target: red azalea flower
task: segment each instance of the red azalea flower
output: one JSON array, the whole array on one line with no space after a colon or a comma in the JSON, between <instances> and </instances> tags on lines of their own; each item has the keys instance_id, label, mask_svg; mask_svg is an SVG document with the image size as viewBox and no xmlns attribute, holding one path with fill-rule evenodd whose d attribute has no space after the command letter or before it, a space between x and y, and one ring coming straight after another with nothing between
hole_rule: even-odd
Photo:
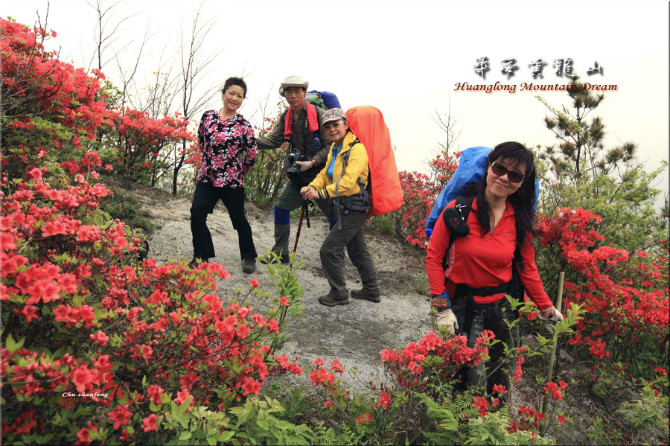
<instances>
[{"instance_id":1,"label":"red azalea flower","mask_svg":"<svg viewBox=\"0 0 670 446\"><path fill-rule=\"evenodd\" d=\"M360 424L365 424L369 422L373 421L373 420L372 416L368 413L366 413L362 415L358 417L357 417L355 421Z\"/></svg>"},{"instance_id":2,"label":"red azalea flower","mask_svg":"<svg viewBox=\"0 0 670 446\"><path fill-rule=\"evenodd\" d=\"M493 387L493 393L504 394L508 393L504 385L496 384Z\"/></svg>"},{"instance_id":3,"label":"red azalea flower","mask_svg":"<svg viewBox=\"0 0 670 446\"><path fill-rule=\"evenodd\" d=\"M261 385L259 382L252 378L247 377L244 384L242 386L243 391L244 389L243 396L246 396L250 394L256 394L260 391Z\"/></svg>"},{"instance_id":4,"label":"red azalea flower","mask_svg":"<svg viewBox=\"0 0 670 446\"><path fill-rule=\"evenodd\" d=\"M86 446L90 444L92 440L91 438L89 429L85 428L83 428L77 432L77 436L78 440L73 444L76 446Z\"/></svg>"},{"instance_id":5,"label":"red azalea flower","mask_svg":"<svg viewBox=\"0 0 670 446\"><path fill-rule=\"evenodd\" d=\"M82 365L75 370L72 374L72 381L76 386L78 392L85 392L87 388L91 383L93 376L93 374L86 366Z\"/></svg>"},{"instance_id":6,"label":"red azalea flower","mask_svg":"<svg viewBox=\"0 0 670 446\"><path fill-rule=\"evenodd\" d=\"M108 413L108 416L114 423L113 427L116 431L121 425L128 425L130 422L130 418L132 414L128 409L128 404L118 405L113 411Z\"/></svg>"},{"instance_id":7,"label":"red azalea flower","mask_svg":"<svg viewBox=\"0 0 670 446\"><path fill-rule=\"evenodd\" d=\"M103 346L106 346L109 339L109 335L108 337L103 331L98 331L98 333L94 335L92 334L91 333L90 337L94 342L98 343Z\"/></svg>"},{"instance_id":8,"label":"red azalea flower","mask_svg":"<svg viewBox=\"0 0 670 446\"><path fill-rule=\"evenodd\" d=\"M392 400L391 399L390 395L386 392L385 391L381 393L379 400L378 407L383 407L387 410L389 408Z\"/></svg>"},{"instance_id":9,"label":"red azalea flower","mask_svg":"<svg viewBox=\"0 0 670 446\"><path fill-rule=\"evenodd\" d=\"M156 385L151 385L148 389L148 394L152 402L156 404L161 404L161 397L164 393L164 391L160 386Z\"/></svg>"},{"instance_id":10,"label":"red azalea flower","mask_svg":"<svg viewBox=\"0 0 670 446\"><path fill-rule=\"evenodd\" d=\"M157 417L156 414L152 414L143 419L143 425L142 425L144 432L148 432L153 431L158 432L158 428L156 424Z\"/></svg>"},{"instance_id":11,"label":"red azalea flower","mask_svg":"<svg viewBox=\"0 0 670 446\"><path fill-rule=\"evenodd\" d=\"M489 403L485 398L481 397L474 397L473 401L473 405L477 408L480 415L482 416L486 416L489 408Z\"/></svg>"},{"instance_id":12,"label":"red azalea flower","mask_svg":"<svg viewBox=\"0 0 670 446\"><path fill-rule=\"evenodd\" d=\"M187 388L183 390L177 393L177 397L173 400L180 406L191 396ZM191 404L193 404L193 400L192 399Z\"/></svg>"}]
</instances>

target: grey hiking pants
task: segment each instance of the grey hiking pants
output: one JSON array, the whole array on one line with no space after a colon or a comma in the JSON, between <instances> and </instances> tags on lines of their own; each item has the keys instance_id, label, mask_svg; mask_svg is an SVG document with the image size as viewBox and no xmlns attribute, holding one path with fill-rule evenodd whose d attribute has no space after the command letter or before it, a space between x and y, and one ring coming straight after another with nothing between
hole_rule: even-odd
<instances>
[{"instance_id":1,"label":"grey hiking pants","mask_svg":"<svg viewBox=\"0 0 670 446\"><path fill-rule=\"evenodd\" d=\"M330 286L330 295L336 298L348 298L348 293L342 269L345 256L344 252L345 248L351 260L358 270L364 289L369 295L376 296L380 295L376 271L363 234L363 226L367 218L366 213L355 213L345 214L340 215L341 229L336 226L332 227L321 247L320 254L322 268Z\"/></svg>"}]
</instances>

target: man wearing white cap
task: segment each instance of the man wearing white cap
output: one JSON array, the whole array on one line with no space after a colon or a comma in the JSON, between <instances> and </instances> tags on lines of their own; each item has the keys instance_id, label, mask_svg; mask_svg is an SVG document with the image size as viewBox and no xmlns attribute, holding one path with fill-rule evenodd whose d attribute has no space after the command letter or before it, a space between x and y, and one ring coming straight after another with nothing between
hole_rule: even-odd
<instances>
[{"instance_id":1,"label":"man wearing white cap","mask_svg":"<svg viewBox=\"0 0 670 446\"><path fill-rule=\"evenodd\" d=\"M271 251L280 255L283 263L288 263L290 227L290 212L306 203L300 193L300 188L312 181L325 164L328 154L328 140L321 126L324 111L306 101L306 94L309 83L301 76L293 75L284 79L279 88L279 94L285 98L291 107L281 115L278 125L267 137L256 138L257 147L262 150L276 149L282 146L285 142L289 143L289 155L285 162L285 170L289 175L289 180L282 192L274 208L275 234L275 244ZM314 200L321 210L330 218L326 200Z\"/></svg>"}]
</instances>

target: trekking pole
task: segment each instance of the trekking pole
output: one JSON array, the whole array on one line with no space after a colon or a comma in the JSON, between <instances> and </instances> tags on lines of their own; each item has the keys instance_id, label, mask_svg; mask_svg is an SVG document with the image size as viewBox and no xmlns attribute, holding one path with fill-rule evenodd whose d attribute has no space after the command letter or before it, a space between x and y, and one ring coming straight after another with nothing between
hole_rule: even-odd
<instances>
[{"instance_id":1,"label":"trekking pole","mask_svg":"<svg viewBox=\"0 0 670 446\"><path fill-rule=\"evenodd\" d=\"M307 224L308 228L310 226L309 221L308 208L309 202L305 200L305 204L303 204L301 212L301 216L299 221L298 230L297 228L296 238L293 250L293 253L296 253L302 225L306 212L307 210ZM291 270L293 266L291 262L290 267Z\"/></svg>"},{"instance_id":2,"label":"trekking pole","mask_svg":"<svg viewBox=\"0 0 670 446\"><path fill-rule=\"evenodd\" d=\"M546 383L552 382L553 377L554 365L555 361L557 346L558 335L555 334L552 342L552 346L549 361ZM559 275L558 294L556 305L556 311L561 311L564 277L564 273L562 270ZM549 401L549 394L545 393L543 400L541 412L546 414ZM542 424L541 432L541 436L545 435L548 429L549 423L549 419L546 417Z\"/></svg>"}]
</instances>

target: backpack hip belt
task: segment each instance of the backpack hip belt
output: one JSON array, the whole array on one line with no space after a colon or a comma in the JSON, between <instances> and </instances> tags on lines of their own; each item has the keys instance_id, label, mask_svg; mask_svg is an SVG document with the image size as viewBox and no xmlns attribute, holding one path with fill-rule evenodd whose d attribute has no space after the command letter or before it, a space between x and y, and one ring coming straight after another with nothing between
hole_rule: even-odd
<instances>
[{"instance_id":1,"label":"backpack hip belt","mask_svg":"<svg viewBox=\"0 0 670 446\"><path fill-rule=\"evenodd\" d=\"M471 298L476 295L482 297L489 296L502 293L506 293L512 289L515 280L513 279L509 281L500 285L489 287L480 287L478 288L470 287L464 284L457 284L454 293L454 299L464 296Z\"/></svg>"}]
</instances>

